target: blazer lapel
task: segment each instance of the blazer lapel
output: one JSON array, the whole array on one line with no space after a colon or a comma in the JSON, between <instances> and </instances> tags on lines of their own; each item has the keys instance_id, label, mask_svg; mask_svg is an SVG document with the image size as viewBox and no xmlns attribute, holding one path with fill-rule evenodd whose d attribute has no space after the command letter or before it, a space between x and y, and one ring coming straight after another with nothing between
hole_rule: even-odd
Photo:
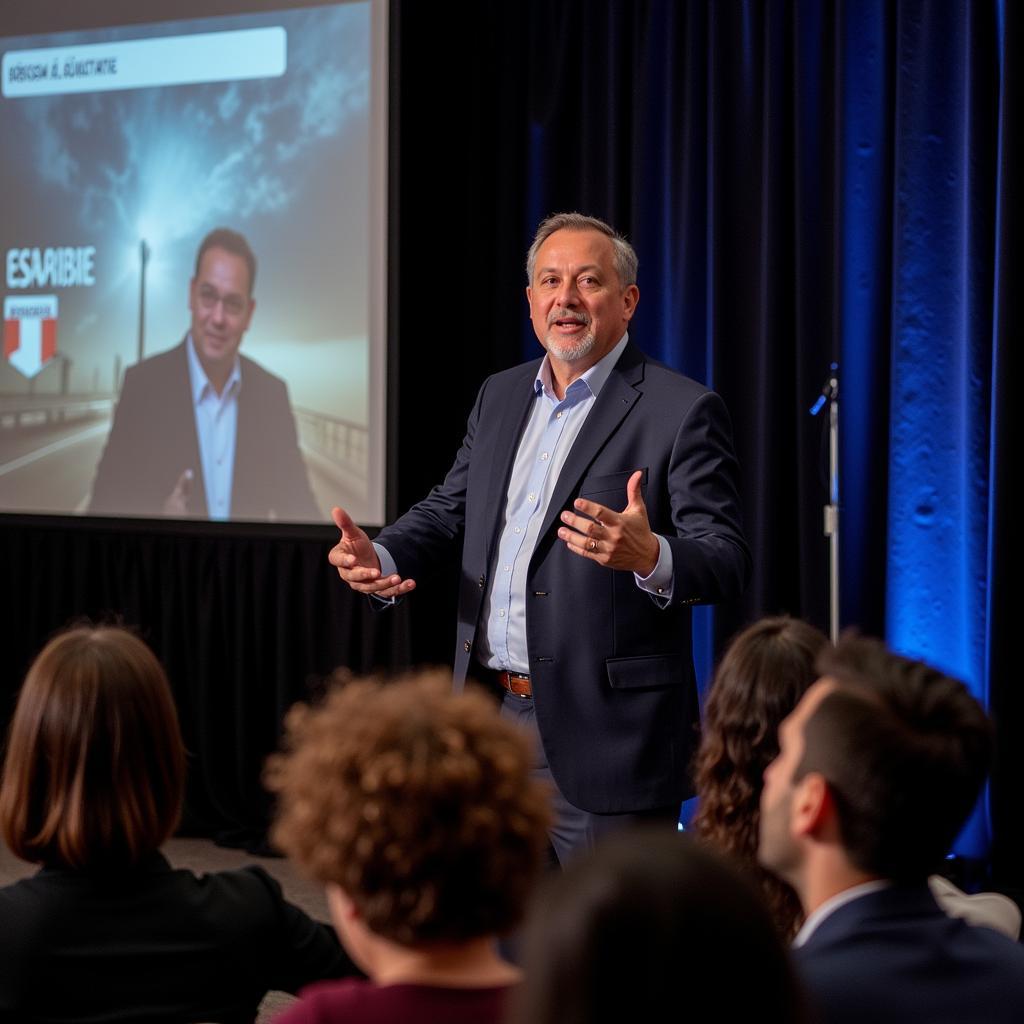
<instances>
[{"instance_id":1,"label":"blazer lapel","mask_svg":"<svg viewBox=\"0 0 1024 1024\"><path fill-rule=\"evenodd\" d=\"M270 508L263 508L260 501L259 486L268 448L274 440L264 437L260 415L261 411L254 400L253 390L255 386L254 373L248 370L247 361L244 357L241 361L241 385L237 398L235 455L232 473L232 480L230 514L232 518L238 517L242 508L255 514L266 515Z\"/></svg>"},{"instance_id":2,"label":"blazer lapel","mask_svg":"<svg viewBox=\"0 0 1024 1024\"><path fill-rule=\"evenodd\" d=\"M643 355L630 342L605 383L564 464L553 491L538 538L538 550L562 511L568 506L588 468L605 443L633 408L641 393L635 386L643 380L644 364Z\"/></svg>"},{"instance_id":3,"label":"blazer lapel","mask_svg":"<svg viewBox=\"0 0 1024 1024\"><path fill-rule=\"evenodd\" d=\"M500 516L507 504L506 498L509 480L514 460L525 424L535 398L534 380L540 363L536 361L528 365L529 373L523 381L515 385L505 401L500 419L489 481L486 493L487 508L494 511L488 528L486 565L490 565L497 536Z\"/></svg>"}]
</instances>

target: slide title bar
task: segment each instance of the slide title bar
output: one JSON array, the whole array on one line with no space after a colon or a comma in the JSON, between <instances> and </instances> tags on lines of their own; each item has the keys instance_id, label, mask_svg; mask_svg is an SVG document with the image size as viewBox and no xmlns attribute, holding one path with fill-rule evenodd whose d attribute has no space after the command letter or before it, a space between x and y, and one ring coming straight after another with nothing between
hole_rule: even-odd
<instances>
[{"instance_id":1,"label":"slide title bar","mask_svg":"<svg viewBox=\"0 0 1024 1024\"><path fill-rule=\"evenodd\" d=\"M4 53L2 63L2 95L12 98L131 89L275 77L283 75L287 67L287 33L281 26L262 28L17 51Z\"/></svg>"}]
</instances>

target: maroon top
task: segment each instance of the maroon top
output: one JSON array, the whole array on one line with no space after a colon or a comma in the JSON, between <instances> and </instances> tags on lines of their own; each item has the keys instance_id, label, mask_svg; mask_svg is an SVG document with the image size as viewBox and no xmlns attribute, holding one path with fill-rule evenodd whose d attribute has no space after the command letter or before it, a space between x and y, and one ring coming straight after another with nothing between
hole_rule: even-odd
<instances>
[{"instance_id":1,"label":"maroon top","mask_svg":"<svg viewBox=\"0 0 1024 1024\"><path fill-rule=\"evenodd\" d=\"M299 1001L275 1019L275 1024L327 1024L335 1021L347 1024L407 1024L411 1021L421 1024L499 1024L511 986L470 988L433 986L421 984L396 984L379 986L367 981L351 979L340 982L318 983L302 989Z\"/></svg>"}]
</instances>

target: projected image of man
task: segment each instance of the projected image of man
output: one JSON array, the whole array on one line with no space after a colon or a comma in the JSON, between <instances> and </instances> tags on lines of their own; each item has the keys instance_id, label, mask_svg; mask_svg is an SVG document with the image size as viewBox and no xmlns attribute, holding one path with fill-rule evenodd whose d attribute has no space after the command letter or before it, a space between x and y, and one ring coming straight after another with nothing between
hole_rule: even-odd
<instances>
[{"instance_id":1,"label":"projected image of man","mask_svg":"<svg viewBox=\"0 0 1024 1024\"><path fill-rule=\"evenodd\" d=\"M93 513L246 519L312 519L319 518L298 444L286 384L238 352L255 310L256 259L245 237L229 228L217 228L202 239L189 289L190 328L181 345L139 363L127 371L111 431L97 470L89 509Z\"/></svg>"}]
</instances>

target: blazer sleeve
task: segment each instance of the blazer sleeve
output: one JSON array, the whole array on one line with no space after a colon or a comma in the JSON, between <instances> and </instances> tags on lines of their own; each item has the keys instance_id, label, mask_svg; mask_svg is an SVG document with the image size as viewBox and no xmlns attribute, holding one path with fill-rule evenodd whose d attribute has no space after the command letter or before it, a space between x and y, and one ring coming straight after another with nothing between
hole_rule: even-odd
<instances>
[{"instance_id":1,"label":"blazer sleeve","mask_svg":"<svg viewBox=\"0 0 1024 1024\"><path fill-rule=\"evenodd\" d=\"M671 452L668 481L671 515L675 535L665 534L673 557L673 603L695 604L714 603L739 597L745 587L751 571L751 556L743 534L738 488L738 465L733 451L731 423L723 400L715 392L704 392L693 404L681 423Z\"/></svg>"},{"instance_id":2,"label":"blazer sleeve","mask_svg":"<svg viewBox=\"0 0 1024 1024\"><path fill-rule=\"evenodd\" d=\"M464 439L443 482L433 488L425 498L411 508L393 524L383 529L375 538L392 556L402 577L419 579L454 558L460 558L465 528L467 486L474 441L490 380L482 385L470 414Z\"/></svg>"}]
</instances>

